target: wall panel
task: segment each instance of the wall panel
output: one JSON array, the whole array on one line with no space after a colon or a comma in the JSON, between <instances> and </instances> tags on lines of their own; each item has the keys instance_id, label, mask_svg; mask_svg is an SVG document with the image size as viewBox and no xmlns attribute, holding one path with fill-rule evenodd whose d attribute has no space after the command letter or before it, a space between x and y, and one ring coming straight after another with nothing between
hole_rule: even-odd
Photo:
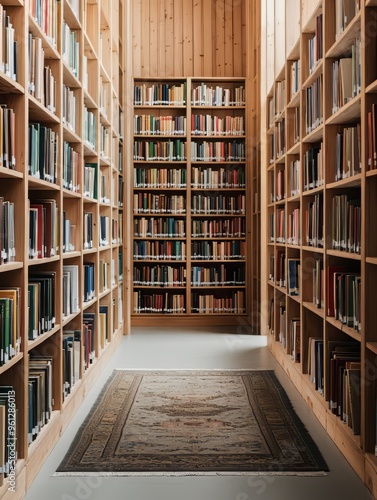
<instances>
[{"instance_id":1,"label":"wall panel","mask_svg":"<svg viewBox=\"0 0 377 500\"><path fill-rule=\"evenodd\" d=\"M132 29L133 51L131 55L132 60L133 76L154 76L158 77L171 76L209 76L220 77L225 76L234 77L245 76L247 47L246 43L245 0L132 0Z\"/></svg>"}]
</instances>

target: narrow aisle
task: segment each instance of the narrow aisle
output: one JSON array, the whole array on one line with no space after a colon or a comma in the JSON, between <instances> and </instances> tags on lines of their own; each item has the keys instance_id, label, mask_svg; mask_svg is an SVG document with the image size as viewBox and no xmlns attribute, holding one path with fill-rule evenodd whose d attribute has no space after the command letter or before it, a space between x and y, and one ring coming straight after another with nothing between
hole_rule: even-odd
<instances>
[{"instance_id":1,"label":"narrow aisle","mask_svg":"<svg viewBox=\"0 0 377 500\"><path fill-rule=\"evenodd\" d=\"M338 498L345 500L371 500L371 496L326 433L316 418L276 362L266 346L266 338L227 333L225 328L216 332L206 329L182 329L170 328L149 330L145 328L134 328L131 336L125 338L74 417L37 476L26 496L26 500L209 500L303 500L324 500ZM117 368L161 369L275 369L278 377L285 389L297 413L312 435L330 468L330 473L327 477L256 476L134 477L52 477L65 454L78 429L112 371Z\"/></svg>"}]
</instances>

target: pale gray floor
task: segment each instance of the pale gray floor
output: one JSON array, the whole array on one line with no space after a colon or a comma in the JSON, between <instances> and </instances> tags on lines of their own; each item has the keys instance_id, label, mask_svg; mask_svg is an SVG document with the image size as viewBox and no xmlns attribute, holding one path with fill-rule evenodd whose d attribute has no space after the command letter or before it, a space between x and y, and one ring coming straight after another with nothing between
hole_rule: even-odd
<instances>
[{"instance_id":1,"label":"pale gray floor","mask_svg":"<svg viewBox=\"0 0 377 500\"><path fill-rule=\"evenodd\" d=\"M106 369L100 377L50 455L26 496L26 500L193 500L324 500L331 499L354 500L371 500L371 496L331 440L294 387L279 367L265 345L266 339L262 337L253 337L240 334L230 335L225 328L219 333L204 329L189 330L179 329L138 329L133 330L132 335L125 338ZM94 402L101 388L114 368L159 368L168 369L250 368L275 369L297 412L315 440L330 468L330 474L325 477L234 476L196 477L163 477L71 478L53 477L54 472L61 461L81 423Z\"/></svg>"}]
</instances>

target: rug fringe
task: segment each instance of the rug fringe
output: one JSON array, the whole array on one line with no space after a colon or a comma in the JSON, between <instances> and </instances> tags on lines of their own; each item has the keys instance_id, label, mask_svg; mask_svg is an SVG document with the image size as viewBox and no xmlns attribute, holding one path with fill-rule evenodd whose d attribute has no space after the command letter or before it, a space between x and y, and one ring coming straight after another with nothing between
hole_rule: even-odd
<instances>
[{"instance_id":1,"label":"rug fringe","mask_svg":"<svg viewBox=\"0 0 377 500\"><path fill-rule=\"evenodd\" d=\"M261 477L266 476L300 476L304 477L327 476L329 473L325 471L309 471L305 472L285 471L248 471L244 472L226 471L213 471L203 472L189 471L185 472L181 471L175 472L123 472L56 472L52 474L52 476L61 477L90 477L94 476L99 477L146 477L144 476L153 477L166 477L189 476L253 476L257 475Z\"/></svg>"}]
</instances>

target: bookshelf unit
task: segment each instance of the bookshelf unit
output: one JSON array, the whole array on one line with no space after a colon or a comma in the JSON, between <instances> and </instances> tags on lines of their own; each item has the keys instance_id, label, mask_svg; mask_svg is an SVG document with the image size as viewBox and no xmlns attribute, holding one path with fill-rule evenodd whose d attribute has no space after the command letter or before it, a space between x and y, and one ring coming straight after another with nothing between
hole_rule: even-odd
<instances>
[{"instance_id":1,"label":"bookshelf unit","mask_svg":"<svg viewBox=\"0 0 377 500\"><path fill-rule=\"evenodd\" d=\"M197 78L134 78L134 132L133 159L134 177L133 200L133 270L134 280L132 325L153 324L169 316L175 324L232 324L249 324L249 292L248 225L249 211L246 207L248 196L248 161L246 154L245 78Z\"/></svg>"},{"instance_id":2,"label":"bookshelf unit","mask_svg":"<svg viewBox=\"0 0 377 500\"><path fill-rule=\"evenodd\" d=\"M355 2L346 20L337 9L342 2L322 0L312 3L311 13L301 25L300 38L292 49L267 98L266 149L265 173L267 194L266 210L268 223L265 288L264 295L268 299L267 324L270 349L297 387L331 437L372 493L377 496L376 372L377 354L377 319L373 293L377 272L375 228L376 194L376 129L374 124L377 82L376 66L370 63L376 59L376 37L372 27L377 16L376 1ZM285 104L279 109L277 105L284 80ZM301 13L308 9L307 2L301 1ZM281 133L281 123L285 119L285 130Z\"/></svg>"},{"instance_id":3,"label":"bookshelf unit","mask_svg":"<svg viewBox=\"0 0 377 500\"><path fill-rule=\"evenodd\" d=\"M1 246L0 282L2 346L8 346L6 357L1 357L0 386L14 387L17 410L17 434L16 493L9 489L8 477L0 478L0 498L23 498L39 469L125 333L123 313L123 167L124 161L122 111L124 103L123 0L46 0L39 2L24 0L8 0L2 3L0 36L4 47L7 39L7 59L0 62L1 133L2 137L0 166ZM28 411L29 401L34 408L35 391L42 387L45 392L45 407L32 417ZM2 392L2 408L8 407ZM7 306L12 315L6 320ZM11 60L16 51L16 64Z\"/></svg>"}]
</instances>

